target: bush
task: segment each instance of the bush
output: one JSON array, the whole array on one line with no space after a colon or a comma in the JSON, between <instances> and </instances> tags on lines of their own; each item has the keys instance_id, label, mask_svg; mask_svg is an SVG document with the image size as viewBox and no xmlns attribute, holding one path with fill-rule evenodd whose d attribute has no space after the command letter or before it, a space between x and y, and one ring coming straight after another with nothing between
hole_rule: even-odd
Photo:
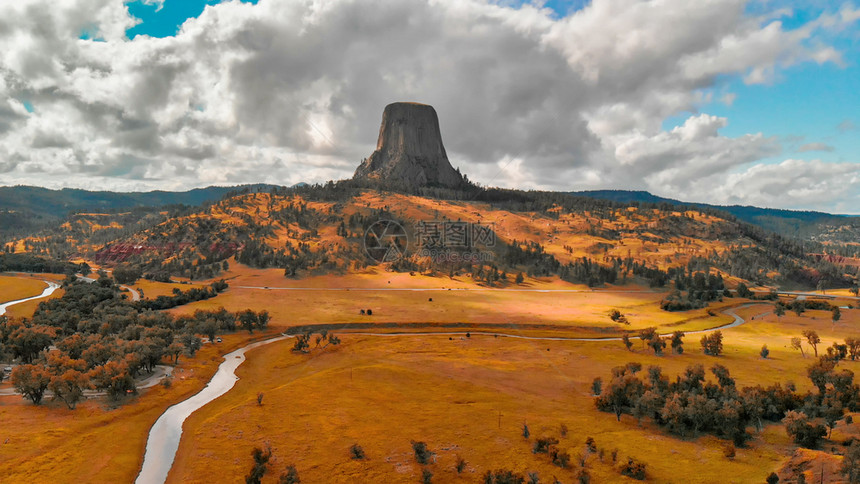
<instances>
[{"instance_id":1,"label":"bush","mask_svg":"<svg viewBox=\"0 0 860 484\"><path fill-rule=\"evenodd\" d=\"M769 355L769 350L767 347L767 345L763 345L760 352L761 357L766 359Z\"/></svg>"},{"instance_id":2,"label":"bush","mask_svg":"<svg viewBox=\"0 0 860 484\"><path fill-rule=\"evenodd\" d=\"M356 460L360 460L365 459L366 455L361 446L356 443L350 447L350 454L352 459Z\"/></svg>"},{"instance_id":3,"label":"bush","mask_svg":"<svg viewBox=\"0 0 860 484\"><path fill-rule=\"evenodd\" d=\"M570 456L568 452L560 450L554 446L552 446L549 453L552 463L561 468L567 468L570 461Z\"/></svg>"},{"instance_id":4,"label":"bush","mask_svg":"<svg viewBox=\"0 0 860 484\"><path fill-rule=\"evenodd\" d=\"M459 455L456 456L456 461L455 468L458 474L462 473L465 469L467 465L467 464L464 458L463 458Z\"/></svg>"},{"instance_id":5,"label":"bush","mask_svg":"<svg viewBox=\"0 0 860 484\"><path fill-rule=\"evenodd\" d=\"M422 483L425 484L431 484L432 482L433 473L428 469L426 469L426 468L422 470Z\"/></svg>"},{"instance_id":6,"label":"bush","mask_svg":"<svg viewBox=\"0 0 860 484\"><path fill-rule=\"evenodd\" d=\"M417 441L419 442L413 441L411 442L416 460L419 464L428 464L433 454L427 447L425 442Z\"/></svg>"},{"instance_id":7,"label":"bush","mask_svg":"<svg viewBox=\"0 0 860 484\"><path fill-rule=\"evenodd\" d=\"M549 453L551 447L559 443L558 439L551 437L543 437L537 439L533 446L533 453Z\"/></svg>"},{"instance_id":8,"label":"bush","mask_svg":"<svg viewBox=\"0 0 860 484\"><path fill-rule=\"evenodd\" d=\"M592 395L597 396L601 395L602 389L602 380L600 377L596 377L593 381L591 387Z\"/></svg>"},{"instance_id":9,"label":"bush","mask_svg":"<svg viewBox=\"0 0 860 484\"><path fill-rule=\"evenodd\" d=\"M644 480L646 477L646 464L638 461L629 456L627 463L622 465L620 472L623 475L639 480Z\"/></svg>"},{"instance_id":10,"label":"bush","mask_svg":"<svg viewBox=\"0 0 860 484\"><path fill-rule=\"evenodd\" d=\"M483 484L524 484L525 478L520 474L515 473L510 470L497 470L493 471L487 471L484 475L482 480Z\"/></svg>"},{"instance_id":11,"label":"bush","mask_svg":"<svg viewBox=\"0 0 860 484\"><path fill-rule=\"evenodd\" d=\"M811 424L808 417L804 412L788 411L783 421L785 424L788 435L794 439L795 443L804 447L812 449L816 448L820 439L827 433L826 429L823 424Z\"/></svg>"},{"instance_id":12,"label":"bush","mask_svg":"<svg viewBox=\"0 0 860 484\"><path fill-rule=\"evenodd\" d=\"M766 479L766 483L769 484L776 484L779 482L779 478L777 474L773 471Z\"/></svg>"},{"instance_id":13,"label":"bush","mask_svg":"<svg viewBox=\"0 0 860 484\"><path fill-rule=\"evenodd\" d=\"M272 455L271 449L267 444L263 450L256 446L251 452L254 462L254 464L249 474L245 478L246 484L260 484L262 478L268 470L268 463Z\"/></svg>"},{"instance_id":14,"label":"bush","mask_svg":"<svg viewBox=\"0 0 860 484\"><path fill-rule=\"evenodd\" d=\"M285 472L280 475L279 480L279 484L299 484L301 482L296 469L294 465L290 465L286 468Z\"/></svg>"}]
</instances>

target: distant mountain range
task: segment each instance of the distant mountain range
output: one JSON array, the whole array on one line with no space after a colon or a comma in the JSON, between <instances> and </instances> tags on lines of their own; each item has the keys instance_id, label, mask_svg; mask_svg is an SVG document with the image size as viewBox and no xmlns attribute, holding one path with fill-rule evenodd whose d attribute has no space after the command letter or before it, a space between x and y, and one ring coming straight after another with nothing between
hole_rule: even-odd
<instances>
[{"instance_id":1,"label":"distant mountain range","mask_svg":"<svg viewBox=\"0 0 860 484\"><path fill-rule=\"evenodd\" d=\"M274 185L256 184L237 186L213 186L180 192L159 191L141 192L125 192L91 191L67 188L58 190L29 186L14 186L0 187L0 234L6 235L10 232L31 230L66 218L69 214L87 211L112 211L132 209L138 207L157 207L169 205L182 205L197 206L207 202L219 200L229 193L242 190L255 191L268 190Z\"/></svg>"},{"instance_id":2,"label":"distant mountain range","mask_svg":"<svg viewBox=\"0 0 860 484\"><path fill-rule=\"evenodd\" d=\"M646 191L616 190L571 191L571 195L629 203L666 204L714 209L723 211L740 220L786 236L823 242L849 242L860 243L860 217L856 216L832 214L814 211L800 211L736 205L725 206L683 201L656 196Z\"/></svg>"},{"instance_id":3,"label":"distant mountain range","mask_svg":"<svg viewBox=\"0 0 860 484\"><path fill-rule=\"evenodd\" d=\"M0 236L7 236L24 231L28 232L64 219L70 214L91 211L104 211L111 212L146 207L150 208L171 205L199 206L205 203L220 200L232 192L249 191L268 191L279 186L267 184L232 186L213 186L178 192L163 191L129 192L91 191L79 189L68 189L54 190L30 186L0 187ZM725 212L737 219L786 236L823 242L860 243L860 216L839 215L813 211L799 211L735 205L726 206L682 201L658 196L645 191L619 190L568 191L570 195L627 203L663 204L713 209ZM295 186L306 186L302 183Z\"/></svg>"}]
</instances>

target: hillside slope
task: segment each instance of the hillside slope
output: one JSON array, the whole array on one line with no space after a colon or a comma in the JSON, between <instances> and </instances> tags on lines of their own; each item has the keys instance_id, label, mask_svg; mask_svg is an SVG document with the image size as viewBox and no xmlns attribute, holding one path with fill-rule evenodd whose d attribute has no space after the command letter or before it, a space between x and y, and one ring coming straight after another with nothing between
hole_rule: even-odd
<instances>
[{"instance_id":1,"label":"hillside slope","mask_svg":"<svg viewBox=\"0 0 860 484\"><path fill-rule=\"evenodd\" d=\"M598 285L639 276L658 286L678 277L689 278L694 271L710 272L711 268L759 284L782 284L788 286L813 286L823 279L828 287L847 286L854 268L840 268L827 259L811 257L804 246L707 209L682 210L671 206L632 207L625 204L555 193L484 190L475 193L455 192L455 196L437 197L429 192L421 195L366 189L348 182L343 183L240 195L198 209L170 215L107 242L76 245L84 256L105 264L130 263L162 278L176 275L197 278L215 277L226 259L234 255L237 261L255 267L278 267L288 276L356 271L380 261L366 250L377 221L393 221L403 230L403 257L385 260L382 265L392 270L447 274L473 274L476 280L490 284L520 272L536 276L554 276L574 282ZM438 243L450 230L471 233L458 244L429 247L428 230L433 229Z\"/></svg>"},{"instance_id":2,"label":"hillside slope","mask_svg":"<svg viewBox=\"0 0 860 484\"><path fill-rule=\"evenodd\" d=\"M827 242L856 243L860 242L860 216L838 215L814 211L800 211L736 205L725 206L676 200L657 196L645 191L613 190L595 190L589 191L569 192L573 195L625 203L667 204L676 206L697 207L724 211L740 220L786 236L814 241Z\"/></svg>"}]
</instances>

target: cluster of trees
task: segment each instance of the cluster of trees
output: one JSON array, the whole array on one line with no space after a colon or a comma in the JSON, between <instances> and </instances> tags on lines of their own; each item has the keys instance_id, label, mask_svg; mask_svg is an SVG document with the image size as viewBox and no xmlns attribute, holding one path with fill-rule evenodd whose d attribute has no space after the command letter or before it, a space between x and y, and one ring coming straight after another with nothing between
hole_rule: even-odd
<instances>
[{"instance_id":1,"label":"cluster of trees","mask_svg":"<svg viewBox=\"0 0 860 484\"><path fill-rule=\"evenodd\" d=\"M118 284L134 284L143 275L143 271L141 267L127 263L121 263L113 268L112 275Z\"/></svg>"},{"instance_id":2,"label":"cluster of trees","mask_svg":"<svg viewBox=\"0 0 860 484\"><path fill-rule=\"evenodd\" d=\"M269 314L247 311L234 314L221 309L217 311L198 311L192 317L175 318L165 313L147 310L126 300L112 280L103 275L94 283L68 282L63 297L42 302L31 319L8 319L0 316L0 359L20 361L10 376L16 389L36 404L40 403L47 389L73 409L85 390L93 389L103 391L115 399L136 391L135 377L150 371L165 358L177 364L180 354L194 355L203 343L197 334L206 334L213 338L216 333L233 330L249 321L254 328L265 327Z\"/></svg>"},{"instance_id":3,"label":"cluster of trees","mask_svg":"<svg viewBox=\"0 0 860 484\"><path fill-rule=\"evenodd\" d=\"M90 273L91 269L89 265L85 263L77 264L29 254L19 253L15 254L11 253L0 252L0 272L17 272L40 273L69 274L79 273L86 275Z\"/></svg>"},{"instance_id":4,"label":"cluster of trees","mask_svg":"<svg viewBox=\"0 0 860 484\"><path fill-rule=\"evenodd\" d=\"M330 345L339 345L341 342L340 338L324 329L319 332L319 333L314 339L315 344L314 348L324 349ZM295 336L294 345L292 351L299 353L309 353L311 350L310 343L313 336L313 332L308 331Z\"/></svg>"},{"instance_id":5,"label":"cluster of trees","mask_svg":"<svg viewBox=\"0 0 860 484\"><path fill-rule=\"evenodd\" d=\"M141 309L156 310L161 310L168 309L194 302L209 299L215 297L221 292L225 291L229 286L224 280L214 282L205 288L192 288L186 291L182 291L178 288L173 288L173 296L159 296L154 299L148 299L142 300L137 303Z\"/></svg>"},{"instance_id":6,"label":"cluster of trees","mask_svg":"<svg viewBox=\"0 0 860 484\"><path fill-rule=\"evenodd\" d=\"M762 285L773 282L788 286L796 286L815 289L820 284L826 287L850 287L857 275L856 268L836 265L824 259L819 259L811 255L809 249L802 243L773 234L766 234L759 230L751 229L750 233L755 234L756 245L733 246L719 254L713 253L709 259L711 263L732 275ZM772 278L770 274L778 274Z\"/></svg>"},{"instance_id":7,"label":"cluster of trees","mask_svg":"<svg viewBox=\"0 0 860 484\"><path fill-rule=\"evenodd\" d=\"M725 296L731 296L725 287L721 273L701 272L688 271L686 274L682 271L676 271L673 279L674 283L674 291L661 301L661 309L668 311L681 311L705 307L709 301L721 300Z\"/></svg>"},{"instance_id":8,"label":"cluster of trees","mask_svg":"<svg viewBox=\"0 0 860 484\"><path fill-rule=\"evenodd\" d=\"M837 360L824 356L808 369L808 375L818 391L799 395L792 384L785 386L777 384L764 388L760 386L738 388L725 367L717 363L710 369L717 383L707 381L703 365L690 366L672 382L666 377L659 366L650 366L645 377L640 376L641 364L633 363L612 369L612 381L595 398L596 408L615 414L618 420L624 414L632 415L638 420L649 419L671 432L684 436L701 432L709 433L732 440L736 445L743 445L749 437L746 428L753 425L761 431L763 421L784 421L788 432L798 444L814 448L823 435L822 428L832 428L848 408L853 411L860 407L860 387L853 382L853 372L844 369L836 371Z\"/></svg>"},{"instance_id":9,"label":"cluster of trees","mask_svg":"<svg viewBox=\"0 0 860 484\"><path fill-rule=\"evenodd\" d=\"M675 331L670 335L662 338L657 331L657 327L648 327L639 330L638 337L644 346L651 348L657 356L662 356L665 348L669 345L673 353L682 354L684 350L683 343L684 332L680 331ZM627 350L632 351L633 342L630 339L629 333L623 333L621 339ZM627 321L622 314L620 317ZM611 318L616 315L610 314Z\"/></svg>"},{"instance_id":10,"label":"cluster of trees","mask_svg":"<svg viewBox=\"0 0 860 484\"><path fill-rule=\"evenodd\" d=\"M533 241L522 241L514 240L506 245L501 255L501 263L507 267L525 267L528 275L535 277L547 276L557 274L561 266L560 262L553 256L545 252L544 247L538 243Z\"/></svg>"}]
</instances>

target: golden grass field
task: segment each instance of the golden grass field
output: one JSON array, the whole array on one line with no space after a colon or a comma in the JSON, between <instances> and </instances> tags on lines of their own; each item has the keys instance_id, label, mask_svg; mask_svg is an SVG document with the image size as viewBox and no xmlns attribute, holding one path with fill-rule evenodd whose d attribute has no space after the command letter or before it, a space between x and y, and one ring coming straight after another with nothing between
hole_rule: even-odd
<instances>
[{"instance_id":1,"label":"golden grass field","mask_svg":"<svg viewBox=\"0 0 860 484\"><path fill-rule=\"evenodd\" d=\"M250 449L268 442L275 452L266 482L273 482L288 464L296 465L303 482L418 482L422 468L414 462L410 440L423 440L438 457L429 467L436 482L476 482L486 470L504 467L520 472L538 471L542 482L572 482L575 471L553 466L546 455L531 454L531 443L539 436L556 436L576 460L590 435L604 452L604 460L593 454L586 461L593 482L624 482L608 455L617 447L619 463L629 455L647 463L650 482L760 482L792 458L828 460L832 474L840 458L799 452L779 424L768 426L730 461L722 455L724 441L708 436L683 439L624 415L619 423L612 414L595 410L589 384L596 375L608 382L611 368L632 361L660 365L670 377L699 362L708 367L718 362L728 367L740 386L794 381L801 392L811 388L805 369L814 359L789 348L789 339L807 328L816 328L822 339L819 352L836 340L860 336L860 310L843 310L842 320L832 325L829 311L808 311L798 318L791 312L780 318L768 313L773 306L764 303L737 310L749 323L723 331L725 354L718 358L702 355L698 334L685 337L685 354L656 357L635 339L632 353L619 342L538 341L488 336L361 336L338 331L343 344L303 355L292 353L290 339L252 350L236 374L241 378L231 391L189 417L169 482L240 482L251 467ZM267 309L272 315L271 329L265 334L227 334L220 345L205 345L194 359L181 359L172 388L152 387L116 409L99 399L87 401L72 412L55 402L36 407L15 396L0 397L0 469L1 482L131 482L140 468L148 429L164 409L202 389L227 351L298 324L368 322L464 323L477 328L488 323L543 324L543 328L492 328L510 334L581 336L602 335L654 325L663 332L709 328L731 322L719 309L744 302L734 298L708 307L718 315L709 317L706 310L666 313L657 307L664 294L631 285L593 292L555 280L527 280L523 288L546 290L586 290L582 292L523 292L514 285L498 290L484 290L467 279L368 271L364 273L293 280L284 278L280 270L251 270L231 262L231 270L224 275L232 287L215 298L171 310L183 314L200 308ZM191 286L138 281L148 298ZM831 438L835 442L857 433L857 425L839 424ZM608 311L618 307L633 323L623 327L609 321ZM349 459L348 447L360 443L369 457L362 462ZM18 317L33 313L36 302L10 307ZM469 463L465 472L458 476L452 467L458 454ZM239 286L311 288L316 290L243 289ZM326 291L322 288L367 288L375 291ZM528 443L520 434L526 421L532 434ZM758 356L763 343L771 350L768 360ZM857 373L860 361L840 364ZM359 316L360 308L373 308L373 317ZM570 430L565 438L558 434L562 422ZM393 291L388 289L444 289L437 291ZM257 392L264 392L263 406L256 405Z\"/></svg>"},{"instance_id":2,"label":"golden grass field","mask_svg":"<svg viewBox=\"0 0 860 484\"><path fill-rule=\"evenodd\" d=\"M722 307L737 303L730 299L703 309L680 313L667 313L658 307L665 293L632 284L591 291L587 286L570 284L554 279L527 279L523 285L509 284L501 289L477 286L467 277L430 276L370 271L342 276L320 276L297 280L283 278L282 271L250 269L232 264L233 269L223 275L231 287L218 297L190 304L170 310L176 314L189 314L198 309L215 309L222 306L234 312L249 307L268 310L272 317L271 325L282 328L299 325L367 323L424 323L437 326L493 327L501 331L534 334L562 331L566 335L578 337L616 335L623 331L656 326L663 332L703 329L731 322L731 318L723 315L709 316L707 310L718 311ZM607 314L615 307L627 316L631 324L627 326L612 322ZM372 309L373 316L360 316L361 309ZM147 297L151 297L150 289L145 290Z\"/></svg>"},{"instance_id":3,"label":"golden grass field","mask_svg":"<svg viewBox=\"0 0 860 484\"><path fill-rule=\"evenodd\" d=\"M681 372L687 365L720 363L728 367L740 386L795 381L801 391L811 387L804 370L813 360L787 348L788 338L811 326L821 332L823 344L857 333L860 311L852 311L834 328L823 313L793 317L760 316L746 325L724 331L725 355L717 358L703 355L695 335L687 336L684 355L653 356L637 343L631 353L618 342L599 343L516 340L511 338L427 336L374 337L342 335L343 345L301 356L290 352L290 340L253 350L237 372L240 380L231 392L194 414L185 424L185 434L169 482L210 482L216 479L239 481L251 467L250 449L268 442L274 451L270 483L289 463L296 466L304 482L418 482L422 468L413 459L410 440L424 440L437 455L437 462L429 466L436 482L474 482L488 469L504 467L520 472L537 471L545 481L555 475L563 482L571 482L574 472L553 466L545 455L532 455L530 444L538 436L559 436L559 424L566 424L570 433L560 443L575 456L584 451L584 441L590 435L607 454L617 446L620 460L630 455L647 463L651 482L761 482L793 453L795 448L780 425L769 425L730 461L721 455L724 441L708 436L684 440L626 416L618 423L613 414L596 411L589 389L595 375L608 380L611 367L632 361L662 366L669 376ZM594 482L624 481L608 460L592 454L587 463ZM347 450L354 442L362 445L369 458L365 461L351 461ZM454 472L454 459L459 453L470 465L461 477ZM746 317L769 311L768 304L742 310ZM834 441L854 432L841 423L833 433ZM530 443L521 436L522 423L527 422L531 432ZM772 350L766 361L758 355L763 343ZM844 366L857 372L860 363L844 362ZM256 405L257 392L264 392L263 406Z\"/></svg>"},{"instance_id":4,"label":"golden grass field","mask_svg":"<svg viewBox=\"0 0 860 484\"><path fill-rule=\"evenodd\" d=\"M2 276L3 279L12 279L5 282L6 289L12 292L3 291L3 295L0 301L5 302L33 296L41 294L46 285L44 280L50 280L59 283L64 279L64 276L53 274L16 274L14 275ZM5 316L12 318L30 317L42 301L61 297L64 292L61 288L54 291L49 298L30 301L18 304L8 307ZM15 297L14 292L18 291L18 287L29 287L29 293L21 297Z\"/></svg>"},{"instance_id":5,"label":"golden grass field","mask_svg":"<svg viewBox=\"0 0 860 484\"><path fill-rule=\"evenodd\" d=\"M41 294L47 285L40 280L34 278L0 275L0 302L7 302L27 298Z\"/></svg>"}]
</instances>

